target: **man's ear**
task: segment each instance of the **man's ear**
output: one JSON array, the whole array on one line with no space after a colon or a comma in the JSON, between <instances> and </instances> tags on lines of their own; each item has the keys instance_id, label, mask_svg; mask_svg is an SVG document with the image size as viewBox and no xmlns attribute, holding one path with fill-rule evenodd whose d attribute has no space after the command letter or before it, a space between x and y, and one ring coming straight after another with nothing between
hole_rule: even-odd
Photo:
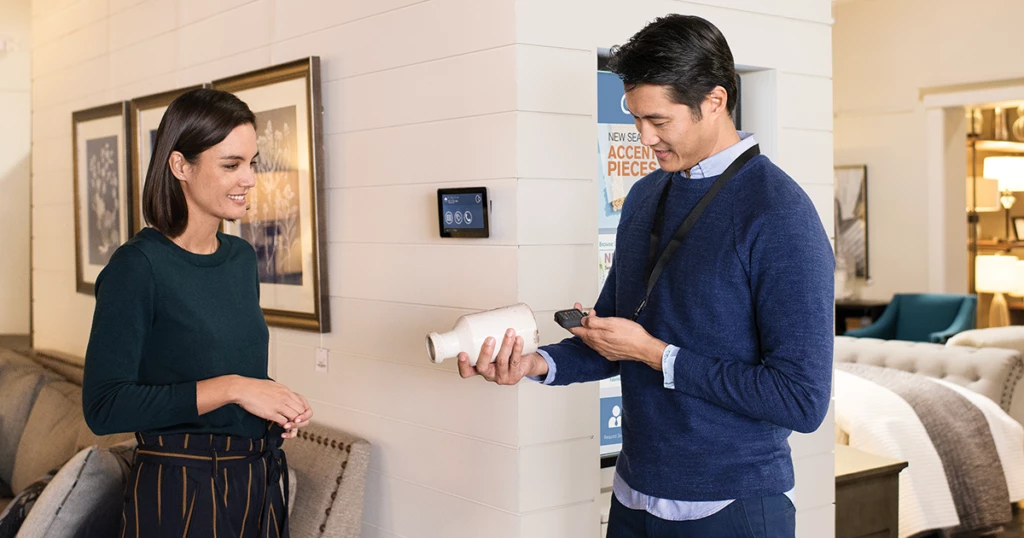
<instances>
[{"instance_id":1,"label":"man's ear","mask_svg":"<svg viewBox=\"0 0 1024 538\"><path fill-rule=\"evenodd\" d=\"M728 109L728 95L725 89L721 86L717 86L706 95L702 108L703 115L714 115L729 114Z\"/></svg>"}]
</instances>

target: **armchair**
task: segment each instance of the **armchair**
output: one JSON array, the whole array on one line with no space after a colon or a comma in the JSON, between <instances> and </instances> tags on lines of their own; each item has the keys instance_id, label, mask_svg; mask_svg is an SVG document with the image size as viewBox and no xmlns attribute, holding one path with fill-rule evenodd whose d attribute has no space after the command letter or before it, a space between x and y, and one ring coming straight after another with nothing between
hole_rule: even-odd
<instances>
[{"instance_id":1,"label":"armchair","mask_svg":"<svg viewBox=\"0 0 1024 538\"><path fill-rule=\"evenodd\" d=\"M933 294L896 294L880 318L874 323L866 327L847 331L845 336L924 342L943 343L957 333L974 328L977 299L975 295Z\"/></svg>"}]
</instances>

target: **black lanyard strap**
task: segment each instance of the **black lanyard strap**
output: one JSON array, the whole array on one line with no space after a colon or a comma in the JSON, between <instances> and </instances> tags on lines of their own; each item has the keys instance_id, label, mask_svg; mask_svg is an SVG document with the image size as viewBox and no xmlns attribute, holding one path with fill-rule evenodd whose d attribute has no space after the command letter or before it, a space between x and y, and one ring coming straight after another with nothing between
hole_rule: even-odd
<instances>
[{"instance_id":1,"label":"black lanyard strap","mask_svg":"<svg viewBox=\"0 0 1024 538\"><path fill-rule=\"evenodd\" d=\"M734 160L712 185L687 216L681 225L676 231L672 239L655 263L655 259L660 242L663 224L665 207L667 201L671 179L667 181L662 191L656 213L654 223L652 228L646 269L647 273L647 285L645 297L636 310L632 318L634 322L647 304L651 293L656 283L674 254L709 204L732 177L748 162L754 157L760 154L759 147L756 143Z\"/></svg>"}]
</instances>

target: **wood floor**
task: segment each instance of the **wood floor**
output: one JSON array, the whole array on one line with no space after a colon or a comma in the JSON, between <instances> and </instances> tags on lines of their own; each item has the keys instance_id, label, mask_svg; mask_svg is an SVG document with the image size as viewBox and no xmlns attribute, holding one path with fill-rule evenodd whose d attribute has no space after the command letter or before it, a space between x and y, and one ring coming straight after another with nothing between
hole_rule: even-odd
<instances>
[{"instance_id":1,"label":"wood floor","mask_svg":"<svg viewBox=\"0 0 1024 538\"><path fill-rule=\"evenodd\" d=\"M1015 507L1014 512L1014 520L1003 532L993 535L993 538L1024 538L1024 510Z\"/></svg>"}]
</instances>

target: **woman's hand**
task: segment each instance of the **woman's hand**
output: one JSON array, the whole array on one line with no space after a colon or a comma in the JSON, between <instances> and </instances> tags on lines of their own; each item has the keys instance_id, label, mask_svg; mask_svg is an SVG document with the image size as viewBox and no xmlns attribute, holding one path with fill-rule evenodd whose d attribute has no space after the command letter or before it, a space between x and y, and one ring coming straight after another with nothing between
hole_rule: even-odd
<instances>
[{"instance_id":1,"label":"woman's hand","mask_svg":"<svg viewBox=\"0 0 1024 538\"><path fill-rule=\"evenodd\" d=\"M303 396L296 393L295 395L302 400L305 406L305 411L293 420L285 424L284 427L286 431L282 435L283 438L288 439L296 437L298 434L298 428L308 425L310 419L313 415L313 412L307 401Z\"/></svg>"},{"instance_id":2,"label":"woman's hand","mask_svg":"<svg viewBox=\"0 0 1024 538\"><path fill-rule=\"evenodd\" d=\"M200 416L228 404L237 404L249 413L282 426L286 431L281 437L294 438L297 434L297 428L305 426L313 415L312 410L304 397L292 391L282 384L269 380L244 377L236 375L226 375L197 382L197 409Z\"/></svg>"}]
</instances>

